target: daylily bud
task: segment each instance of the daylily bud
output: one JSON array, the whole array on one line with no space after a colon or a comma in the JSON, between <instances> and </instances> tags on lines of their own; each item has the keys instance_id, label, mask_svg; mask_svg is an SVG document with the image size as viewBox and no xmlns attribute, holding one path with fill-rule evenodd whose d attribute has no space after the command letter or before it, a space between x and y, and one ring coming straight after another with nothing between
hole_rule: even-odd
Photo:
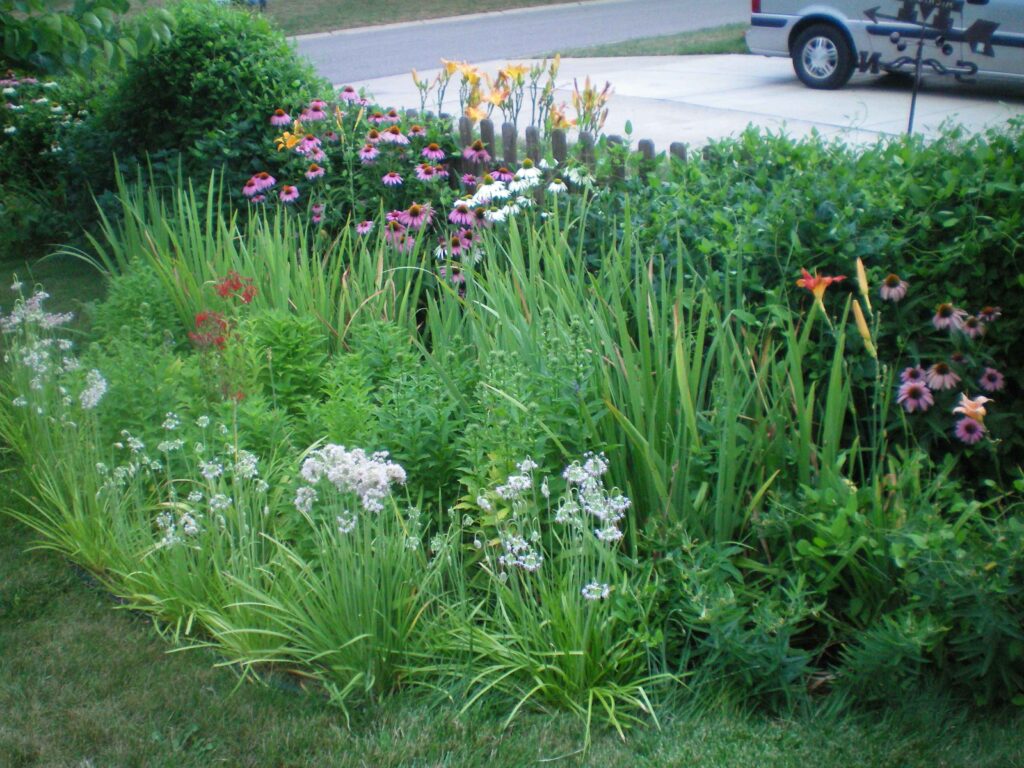
<instances>
[{"instance_id":1,"label":"daylily bud","mask_svg":"<svg viewBox=\"0 0 1024 768\"><path fill-rule=\"evenodd\" d=\"M865 268L862 259L858 257L856 261L856 271L859 290L864 299L868 312L872 312L869 294L868 282Z\"/></svg>"},{"instance_id":2,"label":"daylily bud","mask_svg":"<svg viewBox=\"0 0 1024 768\"><path fill-rule=\"evenodd\" d=\"M870 331L866 322L865 317L858 301L854 300L852 306L853 314L858 331L863 341L868 354L873 358L877 359L877 352L872 341Z\"/></svg>"}]
</instances>

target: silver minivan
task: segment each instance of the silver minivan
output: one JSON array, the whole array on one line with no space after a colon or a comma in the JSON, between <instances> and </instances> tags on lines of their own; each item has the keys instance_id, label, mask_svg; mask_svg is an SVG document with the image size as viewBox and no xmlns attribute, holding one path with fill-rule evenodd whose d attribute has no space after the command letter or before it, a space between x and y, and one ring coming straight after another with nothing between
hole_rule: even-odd
<instances>
[{"instance_id":1,"label":"silver minivan","mask_svg":"<svg viewBox=\"0 0 1024 768\"><path fill-rule=\"evenodd\" d=\"M751 25L745 37L751 53L792 58L797 76L809 87L827 89L841 88L855 71L875 73L904 71L913 72L920 54L922 71L970 79L976 76L1024 77L1024 0L831 0L751 0Z\"/></svg>"}]
</instances>

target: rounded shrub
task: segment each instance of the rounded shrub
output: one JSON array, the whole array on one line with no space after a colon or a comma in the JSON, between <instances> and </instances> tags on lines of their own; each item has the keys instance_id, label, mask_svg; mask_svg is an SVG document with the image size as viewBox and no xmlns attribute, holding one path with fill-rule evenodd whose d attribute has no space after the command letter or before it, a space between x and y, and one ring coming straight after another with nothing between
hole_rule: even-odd
<instances>
[{"instance_id":1,"label":"rounded shrub","mask_svg":"<svg viewBox=\"0 0 1024 768\"><path fill-rule=\"evenodd\" d=\"M170 41L130 63L122 80L112 90L98 117L99 127L108 133L113 151L123 159L148 157L157 167L166 162L172 169L180 157L187 175L204 176L224 166L246 178L254 172L265 149L267 117L281 104L307 99L329 87L296 52L281 32L264 19L229 5L220 5L210 0L186 0L173 8L176 32Z\"/></svg>"}]
</instances>

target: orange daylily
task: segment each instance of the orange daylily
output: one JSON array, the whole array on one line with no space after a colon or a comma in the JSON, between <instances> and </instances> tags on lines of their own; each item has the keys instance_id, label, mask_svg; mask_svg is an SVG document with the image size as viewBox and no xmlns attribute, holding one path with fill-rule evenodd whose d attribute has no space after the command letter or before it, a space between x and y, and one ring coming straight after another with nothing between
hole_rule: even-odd
<instances>
[{"instance_id":1,"label":"orange daylily","mask_svg":"<svg viewBox=\"0 0 1024 768\"><path fill-rule=\"evenodd\" d=\"M979 396L973 399L968 397L966 393L962 393L959 405L953 409L953 414L961 414L972 419L977 422L982 423L987 412L984 404L993 400L984 396Z\"/></svg>"},{"instance_id":2,"label":"orange daylily","mask_svg":"<svg viewBox=\"0 0 1024 768\"><path fill-rule=\"evenodd\" d=\"M813 276L805 269L801 269L802 276L796 283L797 287L802 287L812 292L817 301L821 302L828 287L833 283L839 282L845 279L845 275L835 276L819 276L816 272Z\"/></svg>"}]
</instances>

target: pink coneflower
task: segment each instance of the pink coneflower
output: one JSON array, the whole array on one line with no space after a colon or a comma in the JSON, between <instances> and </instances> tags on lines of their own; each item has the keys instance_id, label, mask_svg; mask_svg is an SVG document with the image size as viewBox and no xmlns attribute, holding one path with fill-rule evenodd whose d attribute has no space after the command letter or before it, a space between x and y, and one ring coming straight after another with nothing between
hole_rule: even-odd
<instances>
[{"instance_id":1,"label":"pink coneflower","mask_svg":"<svg viewBox=\"0 0 1024 768\"><path fill-rule=\"evenodd\" d=\"M955 388L961 379L950 367L946 362L939 362L932 365L928 370L926 374L926 382L928 387L936 391Z\"/></svg>"},{"instance_id":2,"label":"pink coneflower","mask_svg":"<svg viewBox=\"0 0 1024 768\"><path fill-rule=\"evenodd\" d=\"M914 382L925 383L925 371L919 366L912 366L904 369L900 374L901 383Z\"/></svg>"},{"instance_id":3,"label":"pink coneflower","mask_svg":"<svg viewBox=\"0 0 1024 768\"><path fill-rule=\"evenodd\" d=\"M447 280L456 285L462 285L465 281L465 277L459 266L454 264L450 266L442 265L438 267L438 272L440 277Z\"/></svg>"},{"instance_id":4,"label":"pink coneflower","mask_svg":"<svg viewBox=\"0 0 1024 768\"><path fill-rule=\"evenodd\" d=\"M307 158L314 162L320 162L324 160L326 156L322 149L318 147L311 152L306 155Z\"/></svg>"},{"instance_id":5,"label":"pink coneflower","mask_svg":"<svg viewBox=\"0 0 1024 768\"><path fill-rule=\"evenodd\" d=\"M276 109L269 119L270 124L273 126L286 126L292 124L292 118L282 109Z\"/></svg>"},{"instance_id":6,"label":"pink coneflower","mask_svg":"<svg viewBox=\"0 0 1024 768\"><path fill-rule=\"evenodd\" d=\"M955 432L955 436L964 443L968 445L973 445L979 442L982 438L986 430L985 426L981 423L970 417L965 417L956 422Z\"/></svg>"},{"instance_id":7,"label":"pink coneflower","mask_svg":"<svg viewBox=\"0 0 1024 768\"><path fill-rule=\"evenodd\" d=\"M464 226L473 226L475 219L472 208L467 202L461 201L456 203L453 209L448 216L449 221L457 225Z\"/></svg>"},{"instance_id":8,"label":"pink coneflower","mask_svg":"<svg viewBox=\"0 0 1024 768\"><path fill-rule=\"evenodd\" d=\"M439 164L435 164L433 167L435 175L440 179L444 179L448 178L449 174L447 168L443 165Z\"/></svg>"},{"instance_id":9,"label":"pink coneflower","mask_svg":"<svg viewBox=\"0 0 1024 768\"><path fill-rule=\"evenodd\" d=\"M461 228L457 234L461 241L464 249L471 249L475 243L477 237L475 231L469 228Z\"/></svg>"},{"instance_id":10,"label":"pink coneflower","mask_svg":"<svg viewBox=\"0 0 1024 768\"><path fill-rule=\"evenodd\" d=\"M356 225L355 229L357 234L361 236L367 235L371 232L374 227L374 222L371 220L365 220Z\"/></svg>"},{"instance_id":11,"label":"pink coneflower","mask_svg":"<svg viewBox=\"0 0 1024 768\"><path fill-rule=\"evenodd\" d=\"M338 97L343 101L350 102L358 101L360 97L356 90L351 85L346 85L341 88L338 93Z\"/></svg>"},{"instance_id":12,"label":"pink coneflower","mask_svg":"<svg viewBox=\"0 0 1024 768\"><path fill-rule=\"evenodd\" d=\"M399 209L388 211L385 215L385 222L396 222L400 223L400 221L403 211Z\"/></svg>"},{"instance_id":13,"label":"pink coneflower","mask_svg":"<svg viewBox=\"0 0 1024 768\"><path fill-rule=\"evenodd\" d=\"M251 178L256 184L259 191L263 191L272 187L277 183L275 178L268 173L264 171L256 174Z\"/></svg>"},{"instance_id":14,"label":"pink coneflower","mask_svg":"<svg viewBox=\"0 0 1024 768\"><path fill-rule=\"evenodd\" d=\"M998 370L987 366L979 379L979 384L981 388L988 392L997 392L1003 390L1005 386L1005 378Z\"/></svg>"},{"instance_id":15,"label":"pink coneflower","mask_svg":"<svg viewBox=\"0 0 1024 768\"><path fill-rule=\"evenodd\" d=\"M461 176L460 179L461 184L467 187L475 187L477 183L477 179L474 174L466 173Z\"/></svg>"},{"instance_id":16,"label":"pink coneflower","mask_svg":"<svg viewBox=\"0 0 1024 768\"><path fill-rule=\"evenodd\" d=\"M490 175L493 179L504 182L509 182L513 181L514 177L513 173L506 167L502 166L490 172Z\"/></svg>"},{"instance_id":17,"label":"pink coneflower","mask_svg":"<svg viewBox=\"0 0 1024 768\"><path fill-rule=\"evenodd\" d=\"M396 109L391 108L386 112L384 117L386 122L394 123L399 122L401 118Z\"/></svg>"},{"instance_id":18,"label":"pink coneflower","mask_svg":"<svg viewBox=\"0 0 1024 768\"><path fill-rule=\"evenodd\" d=\"M366 119L370 123L375 125L379 125L383 124L387 120L383 112L376 111L368 115Z\"/></svg>"},{"instance_id":19,"label":"pink coneflower","mask_svg":"<svg viewBox=\"0 0 1024 768\"><path fill-rule=\"evenodd\" d=\"M967 356L963 353L958 351L951 354L950 357L950 362L957 366L962 366L967 365L968 361Z\"/></svg>"},{"instance_id":20,"label":"pink coneflower","mask_svg":"<svg viewBox=\"0 0 1024 768\"><path fill-rule=\"evenodd\" d=\"M335 144L340 141L340 136L334 131L329 131L324 134L324 138L328 143Z\"/></svg>"},{"instance_id":21,"label":"pink coneflower","mask_svg":"<svg viewBox=\"0 0 1024 768\"><path fill-rule=\"evenodd\" d=\"M401 131L397 125L391 125L381 133L381 141L398 145L408 145L410 141Z\"/></svg>"},{"instance_id":22,"label":"pink coneflower","mask_svg":"<svg viewBox=\"0 0 1024 768\"><path fill-rule=\"evenodd\" d=\"M304 175L309 181L324 176L326 170L321 166L317 165L316 163L312 163Z\"/></svg>"},{"instance_id":23,"label":"pink coneflower","mask_svg":"<svg viewBox=\"0 0 1024 768\"><path fill-rule=\"evenodd\" d=\"M313 134L306 134L298 143L295 148L295 151L300 154L308 155L318 150L321 144L320 139Z\"/></svg>"},{"instance_id":24,"label":"pink coneflower","mask_svg":"<svg viewBox=\"0 0 1024 768\"><path fill-rule=\"evenodd\" d=\"M370 129L367 134L366 137L367 142L371 144L376 144L381 141L382 136L380 132L376 129Z\"/></svg>"},{"instance_id":25,"label":"pink coneflower","mask_svg":"<svg viewBox=\"0 0 1024 768\"><path fill-rule=\"evenodd\" d=\"M972 315L966 317L963 321L962 326L960 330L969 338L974 339L980 338L985 333L985 326L978 317Z\"/></svg>"},{"instance_id":26,"label":"pink coneflower","mask_svg":"<svg viewBox=\"0 0 1024 768\"><path fill-rule=\"evenodd\" d=\"M882 299L886 301L898 302L904 298L908 290L909 284L894 273L890 273L884 279L881 284L880 293Z\"/></svg>"},{"instance_id":27,"label":"pink coneflower","mask_svg":"<svg viewBox=\"0 0 1024 768\"><path fill-rule=\"evenodd\" d=\"M924 412L930 408L934 403L934 399L929 388L922 383L912 381L901 385L898 391L897 403L901 404L904 409L909 413L916 411Z\"/></svg>"},{"instance_id":28,"label":"pink coneflower","mask_svg":"<svg viewBox=\"0 0 1024 768\"><path fill-rule=\"evenodd\" d=\"M399 253L411 251L415 246L415 238L411 237L405 232L403 232L393 240L391 244Z\"/></svg>"},{"instance_id":29,"label":"pink coneflower","mask_svg":"<svg viewBox=\"0 0 1024 768\"><path fill-rule=\"evenodd\" d=\"M963 324L963 319L966 315L965 311L956 307L951 303L946 302L937 306L935 314L932 319L932 323L935 328L939 330L960 329Z\"/></svg>"},{"instance_id":30,"label":"pink coneflower","mask_svg":"<svg viewBox=\"0 0 1024 768\"><path fill-rule=\"evenodd\" d=\"M421 152L421 156L432 161L440 161L445 159L445 152L435 143L429 143Z\"/></svg>"},{"instance_id":31,"label":"pink coneflower","mask_svg":"<svg viewBox=\"0 0 1024 768\"><path fill-rule=\"evenodd\" d=\"M408 130L408 135L412 137L417 137L417 138L425 136L427 133L426 129L423 126L417 124L411 125Z\"/></svg>"},{"instance_id":32,"label":"pink coneflower","mask_svg":"<svg viewBox=\"0 0 1024 768\"><path fill-rule=\"evenodd\" d=\"M491 222L487 216L487 209L481 205L473 209L473 218L472 227L491 227Z\"/></svg>"},{"instance_id":33,"label":"pink coneflower","mask_svg":"<svg viewBox=\"0 0 1024 768\"><path fill-rule=\"evenodd\" d=\"M311 211L313 215L318 216L323 214L325 209L325 204L321 203L311 205Z\"/></svg>"},{"instance_id":34,"label":"pink coneflower","mask_svg":"<svg viewBox=\"0 0 1024 768\"><path fill-rule=\"evenodd\" d=\"M265 203L267 199L265 195L261 194L257 194L251 198L251 202L255 204Z\"/></svg>"},{"instance_id":35,"label":"pink coneflower","mask_svg":"<svg viewBox=\"0 0 1024 768\"><path fill-rule=\"evenodd\" d=\"M395 244L398 239L405 234L405 227L396 219L386 221L384 235L385 239L388 243Z\"/></svg>"},{"instance_id":36,"label":"pink coneflower","mask_svg":"<svg viewBox=\"0 0 1024 768\"><path fill-rule=\"evenodd\" d=\"M416 166L415 176L418 180L426 182L434 181L438 178L433 165L426 163L421 163Z\"/></svg>"},{"instance_id":37,"label":"pink coneflower","mask_svg":"<svg viewBox=\"0 0 1024 768\"><path fill-rule=\"evenodd\" d=\"M490 161L491 157L487 151L482 141L478 139L469 146L465 147L462 154L464 158L472 162L476 162L485 163Z\"/></svg>"},{"instance_id":38,"label":"pink coneflower","mask_svg":"<svg viewBox=\"0 0 1024 768\"><path fill-rule=\"evenodd\" d=\"M997 306L984 306L978 313L979 319L986 323L991 323L999 319L1002 315L1001 308Z\"/></svg>"},{"instance_id":39,"label":"pink coneflower","mask_svg":"<svg viewBox=\"0 0 1024 768\"><path fill-rule=\"evenodd\" d=\"M382 182L385 186L392 187L403 185L403 179L401 175L394 171L390 171L382 177Z\"/></svg>"},{"instance_id":40,"label":"pink coneflower","mask_svg":"<svg viewBox=\"0 0 1024 768\"><path fill-rule=\"evenodd\" d=\"M372 144L366 144L359 150L358 154L362 163L365 164L372 164L379 155L379 150Z\"/></svg>"},{"instance_id":41,"label":"pink coneflower","mask_svg":"<svg viewBox=\"0 0 1024 768\"><path fill-rule=\"evenodd\" d=\"M279 194L279 198L282 203L291 203L298 199L299 195L299 191L297 187L285 184L282 188Z\"/></svg>"},{"instance_id":42,"label":"pink coneflower","mask_svg":"<svg viewBox=\"0 0 1024 768\"><path fill-rule=\"evenodd\" d=\"M412 203L409 208L401 212L399 216L399 221L404 225L410 229L418 229L430 223L432 217L433 211L429 204L424 204Z\"/></svg>"},{"instance_id":43,"label":"pink coneflower","mask_svg":"<svg viewBox=\"0 0 1024 768\"><path fill-rule=\"evenodd\" d=\"M439 246L435 251L435 255L438 259L451 258L457 258L463 249L463 243L458 234L453 234L446 239L442 239Z\"/></svg>"},{"instance_id":44,"label":"pink coneflower","mask_svg":"<svg viewBox=\"0 0 1024 768\"><path fill-rule=\"evenodd\" d=\"M308 122L314 122L324 120L327 116L325 110L326 102L319 100L313 100L308 108L303 111L299 121Z\"/></svg>"},{"instance_id":45,"label":"pink coneflower","mask_svg":"<svg viewBox=\"0 0 1024 768\"><path fill-rule=\"evenodd\" d=\"M242 191L243 195L250 198L256 195L260 191L254 178L250 178L245 184Z\"/></svg>"},{"instance_id":46,"label":"pink coneflower","mask_svg":"<svg viewBox=\"0 0 1024 768\"><path fill-rule=\"evenodd\" d=\"M310 217L313 224L319 224L322 222L323 218L322 214L314 214Z\"/></svg>"}]
</instances>

